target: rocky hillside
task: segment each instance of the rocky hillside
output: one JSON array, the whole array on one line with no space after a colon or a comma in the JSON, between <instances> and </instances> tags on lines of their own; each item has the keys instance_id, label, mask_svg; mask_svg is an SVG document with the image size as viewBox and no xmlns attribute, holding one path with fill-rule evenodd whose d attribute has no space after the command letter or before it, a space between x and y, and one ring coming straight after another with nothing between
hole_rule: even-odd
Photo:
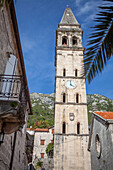
<instances>
[{"instance_id":1,"label":"rocky hillside","mask_svg":"<svg viewBox=\"0 0 113 170\"><path fill-rule=\"evenodd\" d=\"M113 111L113 100L110 99L102 95L96 94L92 94L94 95L87 95L88 110L88 118L90 123L91 120L92 110L95 109L99 111Z\"/></svg>"},{"instance_id":2,"label":"rocky hillside","mask_svg":"<svg viewBox=\"0 0 113 170\"><path fill-rule=\"evenodd\" d=\"M43 128L49 127L53 125L54 123L54 100L55 98L54 93L50 94L35 93L31 93L30 95L33 112L33 115L29 116L28 125L28 127L31 126ZM88 109L88 114L89 124L91 120L91 116L93 108L95 108L99 111L113 111L113 100L107 98L107 97L98 94L95 94L91 95L87 95Z\"/></svg>"},{"instance_id":3,"label":"rocky hillside","mask_svg":"<svg viewBox=\"0 0 113 170\"><path fill-rule=\"evenodd\" d=\"M33 113L33 115L30 115L28 121L28 127L35 125L33 126L36 127L45 128L48 127L53 126L54 122L54 101L55 97L54 96L54 92L53 94L49 94L35 93L31 93L30 95L32 107Z\"/></svg>"}]
</instances>

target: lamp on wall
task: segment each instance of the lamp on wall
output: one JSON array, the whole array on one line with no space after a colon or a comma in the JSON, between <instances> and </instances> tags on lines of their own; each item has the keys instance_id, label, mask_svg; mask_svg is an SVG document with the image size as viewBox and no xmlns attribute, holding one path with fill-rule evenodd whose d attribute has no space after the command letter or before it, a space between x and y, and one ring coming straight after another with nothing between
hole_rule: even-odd
<instances>
[{"instance_id":1,"label":"lamp on wall","mask_svg":"<svg viewBox=\"0 0 113 170\"><path fill-rule=\"evenodd\" d=\"M2 132L4 131L0 132L0 145L3 143L4 139L4 132Z\"/></svg>"}]
</instances>

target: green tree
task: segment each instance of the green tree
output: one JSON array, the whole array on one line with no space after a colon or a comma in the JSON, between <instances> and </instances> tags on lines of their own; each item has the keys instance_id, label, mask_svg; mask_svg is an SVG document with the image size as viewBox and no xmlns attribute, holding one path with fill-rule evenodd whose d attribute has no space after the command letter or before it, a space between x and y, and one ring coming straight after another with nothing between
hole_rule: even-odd
<instances>
[{"instance_id":1,"label":"green tree","mask_svg":"<svg viewBox=\"0 0 113 170\"><path fill-rule=\"evenodd\" d=\"M85 74L86 78L87 78L89 83L91 82L96 75L102 72L107 62L111 57L112 54L113 56L113 0L102 0L106 2L107 3L105 3L99 7L99 11L96 18L95 19L96 25L92 27L93 29L93 30L88 40L88 46L86 49L84 60Z\"/></svg>"},{"instance_id":2,"label":"green tree","mask_svg":"<svg viewBox=\"0 0 113 170\"><path fill-rule=\"evenodd\" d=\"M53 157L53 153L54 145L53 143L49 143L46 149L46 154L47 154L51 157Z\"/></svg>"}]
</instances>

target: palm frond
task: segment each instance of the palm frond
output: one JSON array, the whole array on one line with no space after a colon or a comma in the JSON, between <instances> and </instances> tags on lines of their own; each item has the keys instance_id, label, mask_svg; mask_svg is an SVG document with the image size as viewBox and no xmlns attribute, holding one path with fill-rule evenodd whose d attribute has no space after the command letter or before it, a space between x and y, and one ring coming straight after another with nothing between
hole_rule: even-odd
<instances>
[{"instance_id":1,"label":"palm frond","mask_svg":"<svg viewBox=\"0 0 113 170\"><path fill-rule=\"evenodd\" d=\"M103 5L99 7L99 12L97 15L97 16L94 21L96 22L96 25L92 27L93 29L93 31L91 35L89 36L87 46L88 46L86 49L84 59L84 63L85 75L88 80L89 84L91 82L96 75L102 72L105 66L113 53L113 6L111 3L111 6L109 6ZM105 1L109 2L108 1L113 3L113 0L102 0Z\"/></svg>"}]
</instances>

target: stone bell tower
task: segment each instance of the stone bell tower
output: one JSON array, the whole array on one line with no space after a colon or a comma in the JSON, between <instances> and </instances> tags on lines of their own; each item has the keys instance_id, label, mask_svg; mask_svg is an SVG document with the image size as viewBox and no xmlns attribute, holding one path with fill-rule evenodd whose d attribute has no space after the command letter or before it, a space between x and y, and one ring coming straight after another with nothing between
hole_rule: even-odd
<instances>
[{"instance_id":1,"label":"stone bell tower","mask_svg":"<svg viewBox=\"0 0 113 170\"><path fill-rule=\"evenodd\" d=\"M68 5L63 16L56 32L56 41L55 56L56 76L55 81L55 91L56 95L55 104L55 122L54 145L54 170L91 170L90 163L90 153L87 151L89 134L88 129L87 103L86 98L86 94L85 79L81 75L83 68L83 61L84 49L82 45L82 35L83 31L81 30L80 25L77 21Z\"/></svg>"}]
</instances>

